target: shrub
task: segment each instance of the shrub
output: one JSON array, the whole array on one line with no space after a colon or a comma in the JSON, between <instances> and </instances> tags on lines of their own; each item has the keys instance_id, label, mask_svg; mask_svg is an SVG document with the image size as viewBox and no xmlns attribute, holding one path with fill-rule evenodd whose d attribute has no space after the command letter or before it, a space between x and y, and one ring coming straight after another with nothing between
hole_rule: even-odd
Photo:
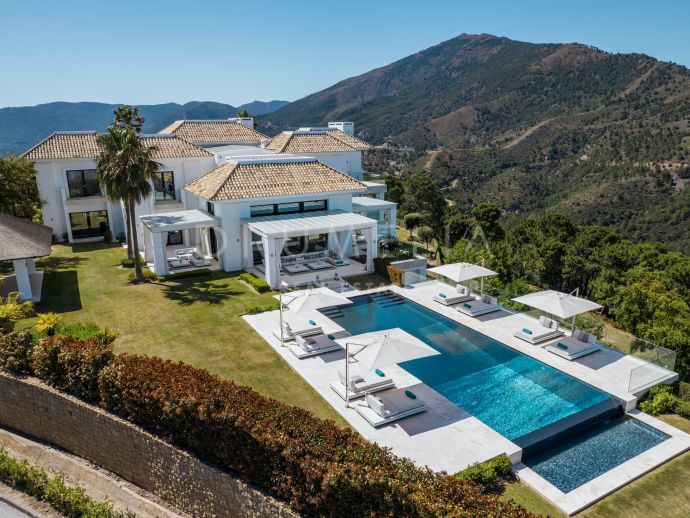
<instances>
[{"instance_id":1,"label":"shrub","mask_svg":"<svg viewBox=\"0 0 690 518\"><path fill-rule=\"evenodd\" d=\"M27 461L19 461L9 456L6 450L0 448L0 480L16 489L48 503L56 510L68 517L81 518L114 518L134 515L114 511L111 504L106 502L97 502L86 495L84 488L67 486L62 478L57 476L49 477L45 470L30 466Z\"/></svg>"},{"instance_id":2,"label":"shrub","mask_svg":"<svg viewBox=\"0 0 690 518\"><path fill-rule=\"evenodd\" d=\"M271 291L269 284L265 281L248 272L244 272L239 275L239 278L247 283L255 289L259 293L265 293Z\"/></svg>"},{"instance_id":3,"label":"shrub","mask_svg":"<svg viewBox=\"0 0 690 518\"><path fill-rule=\"evenodd\" d=\"M133 268L134 266L134 260L129 258L124 258L120 260L120 262L121 266L125 268Z\"/></svg>"},{"instance_id":4,"label":"shrub","mask_svg":"<svg viewBox=\"0 0 690 518\"><path fill-rule=\"evenodd\" d=\"M16 292L11 292L6 298L0 297L0 332L10 333L14 328L14 324L19 320L31 317L35 315L35 309L33 303L28 301L22 303L20 299L20 293Z\"/></svg>"},{"instance_id":5,"label":"shrub","mask_svg":"<svg viewBox=\"0 0 690 518\"><path fill-rule=\"evenodd\" d=\"M98 400L99 396L98 379L99 372L113 360L112 346L102 344L94 339L83 341L71 337L55 336L41 340L33 349L32 366L36 376L50 385L87 400Z\"/></svg>"},{"instance_id":6,"label":"shrub","mask_svg":"<svg viewBox=\"0 0 690 518\"><path fill-rule=\"evenodd\" d=\"M164 276L158 276L157 279L160 283L168 280L180 279L194 277L209 275L213 272L209 269L203 267L202 269L185 271L180 272L171 274Z\"/></svg>"},{"instance_id":7,"label":"shrub","mask_svg":"<svg viewBox=\"0 0 690 518\"><path fill-rule=\"evenodd\" d=\"M389 260L378 258L374 258L374 271L392 283L399 286L403 286L403 280L404 270L391 265Z\"/></svg>"},{"instance_id":8,"label":"shrub","mask_svg":"<svg viewBox=\"0 0 690 518\"><path fill-rule=\"evenodd\" d=\"M656 415L660 414L673 412L676 408L679 400L673 393L671 386L665 385L658 385L650 389L647 399L639 404L639 409L652 415Z\"/></svg>"},{"instance_id":9,"label":"shrub","mask_svg":"<svg viewBox=\"0 0 690 518\"><path fill-rule=\"evenodd\" d=\"M498 456L481 463L474 464L456 474L457 477L462 480L468 480L481 485L490 485L494 484L500 479L506 479L512 475L512 465L508 455L502 454Z\"/></svg>"},{"instance_id":10,"label":"shrub","mask_svg":"<svg viewBox=\"0 0 690 518\"><path fill-rule=\"evenodd\" d=\"M676 404L674 411L679 415L687 419L690 419L690 402L679 399Z\"/></svg>"},{"instance_id":11,"label":"shrub","mask_svg":"<svg viewBox=\"0 0 690 518\"><path fill-rule=\"evenodd\" d=\"M364 440L351 430L338 427L333 421L321 420L305 410L272 400L244 387L184 364L150 357L123 354L116 357L100 374L101 403L103 407L193 452L201 458L239 474L244 480L288 501L297 512L319 516L434 516L438 515L469 516L530 516L527 512L511 503L501 502L495 497L483 495L479 487L457 478L417 467L408 460L397 458L387 450Z\"/></svg>"},{"instance_id":12,"label":"shrub","mask_svg":"<svg viewBox=\"0 0 690 518\"><path fill-rule=\"evenodd\" d=\"M147 268L143 268L142 273L145 281L146 281L150 282L158 279L157 275L149 269ZM135 272L130 272L128 276L129 281L135 283L133 282L137 282L136 275L135 277Z\"/></svg>"},{"instance_id":13,"label":"shrub","mask_svg":"<svg viewBox=\"0 0 690 518\"><path fill-rule=\"evenodd\" d=\"M275 303L261 304L253 305L249 305L246 310L246 314L256 314L279 309L279 303L276 301Z\"/></svg>"},{"instance_id":14,"label":"shrub","mask_svg":"<svg viewBox=\"0 0 690 518\"><path fill-rule=\"evenodd\" d=\"M56 328L63 318L52 312L48 313L39 313L37 323L35 324L35 328L38 333L44 333L49 336L54 335Z\"/></svg>"},{"instance_id":15,"label":"shrub","mask_svg":"<svg viewBox=\"0 0 690 518\"><path fill-rule=\"evenodd\" d=\"M33 343L31 334L27 331L3 334L5 333L0 332L0 367L18 374L32 374L31 356Z\"/></svg>"}]
</instances>

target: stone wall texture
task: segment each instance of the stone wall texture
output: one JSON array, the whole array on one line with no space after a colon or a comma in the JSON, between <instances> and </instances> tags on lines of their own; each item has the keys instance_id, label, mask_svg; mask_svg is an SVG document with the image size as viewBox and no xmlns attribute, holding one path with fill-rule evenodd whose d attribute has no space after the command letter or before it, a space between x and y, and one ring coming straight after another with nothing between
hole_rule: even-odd
<instances>
[{"instance_id":1,"label":"stone wall texture","mask_svg":"<svg viewBox=\"0 0 690 518\"><path fill-rule=\"evenodd\" d=\"M298 516L282 502L276 500L226 473L205 464L193 456L172 446L134 425L102 410L53 389L33 378L18 378L0 371L0 424L56 445L80 457L84 458L157 495L183 512L196 517L294 517Z\"/></svg>"}]
</instances>

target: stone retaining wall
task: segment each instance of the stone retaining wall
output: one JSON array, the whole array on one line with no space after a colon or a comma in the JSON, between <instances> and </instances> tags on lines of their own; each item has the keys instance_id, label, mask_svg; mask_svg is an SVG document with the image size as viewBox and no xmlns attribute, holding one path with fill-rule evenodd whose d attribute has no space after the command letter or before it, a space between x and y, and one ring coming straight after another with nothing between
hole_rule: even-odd
<instances>
[{"instance_id":1,"label":"stone retaining wall","mask_svg":"<svg viewBox=\"0 0 690 518\"><path fill-rule=\"evenodd\" d=\"M292 518L298 516L284 504L268 496L226 473L205 464L193 456L170 445L130 423L100 409L57 391L32 378L18 378L0 371L0 425L7 427L54 444L78 456L86 459L153 493L190 515L202 517L251 517L266 516Z\"/></svg>"}]
</instances>

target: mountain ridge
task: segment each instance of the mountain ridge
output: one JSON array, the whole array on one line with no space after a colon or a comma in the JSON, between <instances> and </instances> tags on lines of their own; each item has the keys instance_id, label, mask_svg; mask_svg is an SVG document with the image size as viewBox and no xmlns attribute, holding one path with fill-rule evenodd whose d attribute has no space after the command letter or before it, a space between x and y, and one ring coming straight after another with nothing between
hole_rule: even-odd
<instances>
[{"instance_id":1,"label":"mountain ridge","mask_svg":"<svg viewBox=\"0 0 690 518\"><path fill-rule=\"evenodd\" d=\"M541 44L515 41L504 37L464 34L384 66L339 82L282 108L261 121L268 130L290 129L290 125L321 125L331 120L353 120L357 135L385 148L370 152L366 165L371 172L428 173L441 184L449 201L464 211L479 201L496 201L508 220L535 213L561 210L580 224L607 224L631 239L655 239L658 235L673 247L690 252L690 192L687 188L690 171L690 72L684 67L640 54L613 54L581 43ZM674 207L674 226L664 222L669 207Z\"/></svg>"},{"instance_id":2,"label":"mountain ridge","mask_svg":"<svg viewBox=\"0 0 690 518\"><path fill-rule=\"evenodd\" d=\"M57 101L31 106L0 108L0 155L13 154L20 154L56 131L104 130L113 119L113 111L121 104L115 104L85 101L81 102ZM196 119L213 119L233 117L237 112L247 109L249 113L261 117L273 110L286 105L287 101L271 100L273 101L253 101L236 107L231 105L209 101L192 101L184 104L166 103L151 105L140 105L140 113L147 119L142 130L151 133L158 131L176 120L185 118Z\"/></svg>"}]
</instances>

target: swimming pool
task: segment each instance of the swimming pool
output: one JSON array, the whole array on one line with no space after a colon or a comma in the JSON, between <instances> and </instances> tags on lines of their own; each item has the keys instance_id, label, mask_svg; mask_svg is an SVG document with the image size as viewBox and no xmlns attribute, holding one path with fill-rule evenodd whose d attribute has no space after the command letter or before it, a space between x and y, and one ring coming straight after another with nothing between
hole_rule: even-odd
<instances>
[{"instance_id":1,"label":"swimming pool","mask_svg":"<svg viewBox=\"0 0 690 518\"><path fill-rule=\"evenodd\" d=\"M357 334L399 327L438 350L442 354L399 364L403 368L448 399L510 440L515 441L546 427L599 406L611 407L619 405L610 395L515 350L390 291L352 297L353 304L323 309L322 313L353 334Z\"/></svg>"},{"instance_id":2,"label":"swimming pool","mask_svg":"<svg viewBox=\"0 0 690 518\"><path fill-rule=\"evenodd\" d=\"M566 494L619 465L668 439L668 435L636 419L624 415L613 419L602 421L545 449L523 457L522 462Z\"/></svg>"}]
</instances>

